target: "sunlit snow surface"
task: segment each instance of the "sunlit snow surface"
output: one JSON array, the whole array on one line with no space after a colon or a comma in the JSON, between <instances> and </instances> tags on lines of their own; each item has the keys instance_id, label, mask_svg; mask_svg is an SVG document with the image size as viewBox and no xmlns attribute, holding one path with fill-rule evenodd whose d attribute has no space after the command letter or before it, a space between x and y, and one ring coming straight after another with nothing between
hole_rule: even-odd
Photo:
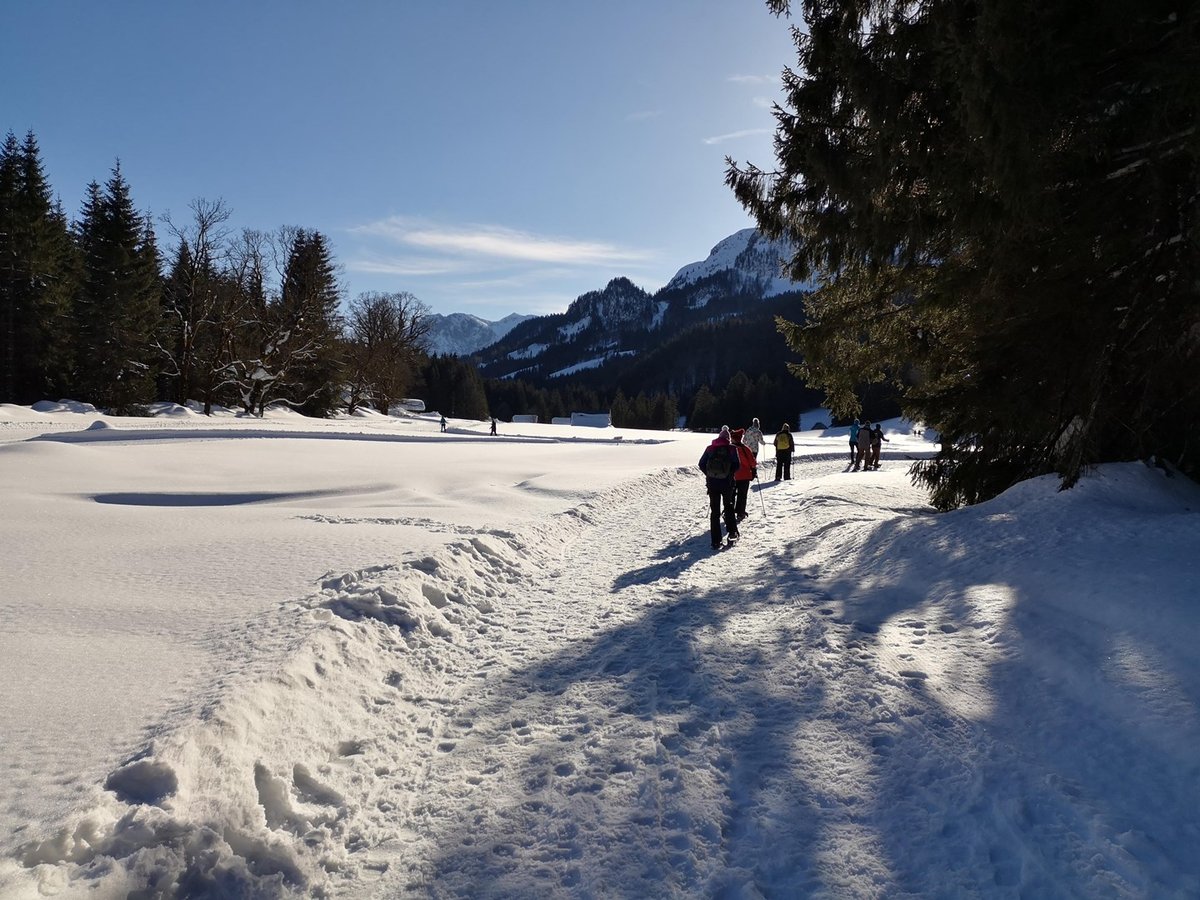
<instances>
[{"instance_id":1,"label":"sunlit snow surface","mask_svg":"<svg viewBox=\"0 0 1200 900\"><path fill-rule=\"evenodd\" d=\"M1050 477L1025 483L978 507L935 516L905 475L909 461L935 449L901 421L890 422L880 472L848 472L845 430L800 433L793 481L756 483L738 546L711 552L703 479L694 464L711 436L501 423L493 439L486 423L363 416L329 422L278 413L260 421L164 406L153 419L111 419L73 403L0 408L0 531L7 577L0 598L0 896L679 897L1193 897L1200 894L1200 626L1200 490L1137 462L1102 467L1066 493Z\"/></svg>"}]
</instances>

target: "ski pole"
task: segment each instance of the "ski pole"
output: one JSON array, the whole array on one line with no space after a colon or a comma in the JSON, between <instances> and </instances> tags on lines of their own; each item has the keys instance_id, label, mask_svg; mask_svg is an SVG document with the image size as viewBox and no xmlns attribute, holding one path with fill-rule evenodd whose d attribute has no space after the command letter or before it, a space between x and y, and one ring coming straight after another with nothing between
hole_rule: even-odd
<instances>
[{"instance_id":1,"label":"ski pole","mask_svg":"<svg viewBox=\"0 0 1200 900\"><path fill-rule=\"evenodd\" d=\"M760 502L762 505L764 520L766 519L767 515L765 507L765 501L762 494L762 486L757 473L757 465L754 471L754 480L759 484L759 490Z\"/></svg>"}]
</instances>

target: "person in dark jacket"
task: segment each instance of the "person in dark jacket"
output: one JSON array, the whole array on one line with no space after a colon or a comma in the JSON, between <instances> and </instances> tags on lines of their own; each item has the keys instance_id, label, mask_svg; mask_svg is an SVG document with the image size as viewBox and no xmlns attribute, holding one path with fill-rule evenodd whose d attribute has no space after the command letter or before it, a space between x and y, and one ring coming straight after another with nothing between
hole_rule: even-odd
<instances>
[{"instance_id":1,"label":"person in dark jacket","mask_svg":"<svg viewBox=\"0 0 1200 900\"><path fill-rule=\"evenodd\" d=\"M774 443L776 454L776 463L775 480L790 480L791 461L794 448L794 443L789 424L785 422L775 437Z\"/></svg>"},{"instance_id":2,"label":"person in dark jacket","mask_svg":"<svg viewBox=\"0 0 1200 900\"><path fill-rule=\"evenodd\" d=\"M881 450L881 443L885 441L890 441L882 433L881 425L876 423L870 431L870 457L865 468L878 470Z\"/></svg>"},{"instance_id":3,"label":"person in dark jacket","mask_svg":"<svg viewBox=\"0 0 1200 900\"><path fill-rule=\"evenodd\" d=\"M870 444L871 422L868 420L862 424L856 438L858 455L857 459L852 467L852 471L858 471L861 464L864 469L869 468L870 456Z\"/></svg>"},{"instance_id":4,"label":"person in dark jacket","mask_svg":"<svg viewBox=\"0 0 1200 900\"><path fill-rule=\"evenodd\" d=\"M731 433L731 442L738 456L739 464L734 474L735 492L735 520L740 523L747 515L747 504L750 482L756 477L756 459L750 448L744 443L744 436L745 432L741 429L734 429Z\"/></svg>"},{"instance_id":5,"label":"person in dark jacket","mask_svg":"<svg viewBox=\"0 0 1200 900\"><path fill-rule=\"evenodd\" d=\"M699 461L699 468L706 474L706 485L710 506L710 535L713 550L720 549L722 545L721 519L724 519L726 533L731 543L737 540L739 535L734 507L735 495L734 475L738 466L737 450L731 445L729 426L723 426L719 435L705 450Z\"/></svg>"}]
</instances>

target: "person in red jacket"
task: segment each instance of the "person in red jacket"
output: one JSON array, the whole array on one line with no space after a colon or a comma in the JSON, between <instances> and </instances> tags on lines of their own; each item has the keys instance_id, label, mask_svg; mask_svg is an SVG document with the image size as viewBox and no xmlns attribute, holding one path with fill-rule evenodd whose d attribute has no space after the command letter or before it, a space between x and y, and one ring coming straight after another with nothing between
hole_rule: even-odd
<instances>
[{"instance_id":1,"label":"person in red jacket","mask_svg":"<svg viewBox=\"0 0 1200 900\"><path fill-rule=\"evenodd\" d=\"M739 464L734 474L735 494L735 503L734 507L736 521L740 523L747 515L747 502L750 484L756 474L756 459L749 447L744 442L744 429L734 429L731 433L731 442L738 455Z\"/></svg>"}]
</instances>

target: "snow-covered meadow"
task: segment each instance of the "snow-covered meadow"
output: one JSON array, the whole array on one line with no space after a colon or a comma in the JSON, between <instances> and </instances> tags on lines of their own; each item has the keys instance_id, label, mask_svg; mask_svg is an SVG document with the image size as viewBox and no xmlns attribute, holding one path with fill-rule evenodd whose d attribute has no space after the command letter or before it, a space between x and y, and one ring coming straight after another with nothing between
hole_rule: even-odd
<instances>
[{"instance_id":1,"label":"snow-covered meadow","mask_svg":"<svg viewBox=\"0 0 1200 900\"><path fill-rule=\"evenodd\" d=\"M493 439L485 423L371 416L322 422L279 413L261 421L164 407L154 419L115 419L69 404L0 408L0 530L7 576L0 607L0 896L661 897L1197 897L1200 889L1200 487L1137 462L1102 467L1069 493L1040 478L977 507L935 516L906 477L907 460L933 451L905 422L889 422L881 472L848 472L845 430L799 432L794 481L757 485L738 547L710 551L703 480L694 465L710 436L503 423Z\"/></svg>"}]
</instances>

